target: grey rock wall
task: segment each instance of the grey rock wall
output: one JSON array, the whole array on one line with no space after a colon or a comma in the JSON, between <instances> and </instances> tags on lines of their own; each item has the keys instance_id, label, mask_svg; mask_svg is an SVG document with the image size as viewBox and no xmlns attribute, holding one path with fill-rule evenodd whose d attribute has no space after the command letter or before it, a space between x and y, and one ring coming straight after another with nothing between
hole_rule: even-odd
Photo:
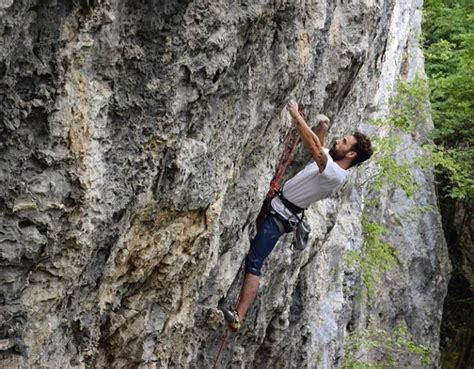
<instances>
[{"instance_id":1,"label":"grey rock wall","mask_svg":"<svg viewBox=\"0 0 474 369\"><path fill-rule=\"evenodd\" d=\"M0 151L0 236L1 366L8 368L50 367L61 368L196 368L211 367L224 334L224 326L217 305L224 298L230 305L238 293L242 262L254 231L254 221L277 161L288 119L283 107L291 96L304 103L309 121L322 111L333 120L329 140L360 127L370 131L364 121L383 111L396 76L402 73L402 55L419 27L416 22L420 4L410 1L220 1L152 1L100 0L91 1L19 0L0 2ZM300 253L291 248L291 235L282 240L267 262L258 298L239 333L231 336L220 362L221 367L290 368L337 368L343 366L343 342L348 330L367 325L368 320L388 331L402 321L416 342L431 347L436 368L440 313L446 288L447 260L438 213L421 214L407 224L393 221L393 214L420 204L435 204L432 174L425 170L414 173L422 188L412 200L390 187L377 194L363 184L375 167L374 163L353 170L348 185L334 198L313 206L307 215L312 224L312 246ZM366 199L379 195L382 205L376 214L391 230L389 240L401 250L398 264L384 278L376 303L371 308L353 297L360 283L355 270L345 270L343 254L362 245L360 217ZM410 355L397 359L409 368L423 367ZM292 172L309 159L302 150ZM414 149L405 155L423 155L421 149ZM413 66L408 71L421 67L413 56Z\"/></svg>"}]
</instances>

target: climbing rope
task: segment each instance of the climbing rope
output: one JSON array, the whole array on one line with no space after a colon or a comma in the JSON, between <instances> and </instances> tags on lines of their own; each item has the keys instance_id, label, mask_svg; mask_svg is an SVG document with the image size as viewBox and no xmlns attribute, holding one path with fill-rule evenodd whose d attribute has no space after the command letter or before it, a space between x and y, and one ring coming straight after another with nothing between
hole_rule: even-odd
<instances>
[{"instance_id":1,"label":"climbing rope","mask_svg":"<svg viewBox=\"0 0 474 369\"><path fill-rule=\"evenodd\" d=\"M268 198L272 198L276 196L280 189L281 185L282 179L287 168L291 163L296 152L297 146L300 140L295 122L292 119L290 126L287 131L284 141L284 148L280 156L275 175L274 176L270 183L269 189L266 196ZM303 109L301 104L299 104L299 110L300 114L304 117Z\"/></svg>"},{"instance_id":2,"label":"climbing rope","mask_svg":"<svg viewBox=\"0 0 474 369\"><path fill-rule=\"evenodd\" d=\"M279 159L276 171L274 176L270 183L269 189L266 196L266 199L270 199L276 196L280 190L282 179L288 166L290 165L296 152L298 143L300 142L300 138L298 134L295 122L292 120L284 139L284 147ZM213 364L213 369L216 369L219 362L226 343L228 339L230 328L227 327L223 337ZM257 227L259 227L259 220L265 213L262 206L262 209L257 219ZM301 104L299 104L299 112L304 117L303 109ZM240 295L233 307L236 308L240 299Z\"/></svg>"},{"instance_id":3,"label":"climbing rope","mask_svg":"<svg viewBox=\"0 0 474 369\"><path fill-rule=\"evenodd\" d=\"M220 345L219 349L215 358L214 364L212 369L216 369L218 364L225 345L227 341L229 334L230 329L231 328L227 327ZM239 303L241 296L239 295L234 305L234 309L236 309Z\"/></svg>"},{"instance_id":4,"label":"climbing rope","mask_svg":"<svg viewBox=\"0 0 474 369\"><path fill-rule=\"evenodd\" d=\"M276 172L273 178L270 183L269 189L266 196L268 198L273 198L279 192L281 185L282 179L287 168L291 162L294 156L298 144L300 139L298 135L294 140L291 145L291 140L296 127L292 124L289 129L285 140L284 149L280 157Z\"/></svg>"},{"instance_id":5,"label":"climbing rope","mask_svg":"<svg viewBox=\"0 0 474 369\"><path fill-rule=\"evenodd\" d=\"M283 177L286 170L292 161L296 152L297 146L300 140L295 122L292 120L284 139L284 147L279 159L276 171L274 176L270 183L269 189L260 211L256 219L256 224L258 230L260 228L264 221L272 198L276 196L280 190ZM299 112L304 117L303 109L301 104L299 104Z\"/></svg>"},{"instance_id":6,"label":"climbing rope","mask_svg":"<svg viewBox=\"0 0 474 369\"><path fill-rule=\"evenodd\" d=\"M226 342L227 342L228 336L230 329L228 326L225 332L222 340L214 362L213 369L216 369L222 353Z\"/></svg>"}]
</instances>

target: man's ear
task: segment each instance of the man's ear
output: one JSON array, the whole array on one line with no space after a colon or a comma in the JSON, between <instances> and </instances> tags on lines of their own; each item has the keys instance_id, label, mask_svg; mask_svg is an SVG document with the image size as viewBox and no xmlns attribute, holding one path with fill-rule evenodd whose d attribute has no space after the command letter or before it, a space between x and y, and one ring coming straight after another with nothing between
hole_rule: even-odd
<instances>
[{"instance_id":1,"label":"man's ear","mask_svg":"<svg viewBox=\"0 0 474 369\"><path fill-rule=\"evenodd\" d=\"M352 160L357 156L357 152L353 151L349 151L346 155L346 157L347 157Z\"/></svg>"}]
</instances>

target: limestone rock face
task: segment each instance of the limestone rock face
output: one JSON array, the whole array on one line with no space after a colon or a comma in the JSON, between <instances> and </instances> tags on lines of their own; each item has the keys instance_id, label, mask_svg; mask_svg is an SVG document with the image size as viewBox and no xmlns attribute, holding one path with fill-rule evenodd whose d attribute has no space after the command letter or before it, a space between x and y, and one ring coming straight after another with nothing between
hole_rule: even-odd
<instances>
[{"instance_id":1,"label":"limestone rock face","mask_svg":"<svg viewBox=\"0 0 474 369\"><path fill-rule=\"evenodd\" d=\"M284 106L291 97L303 102L309 123L321 111L332 119L329 141L359 127L377 136L366 123L371 116L383 115L396 78L410 78L423 69L416 43L421 5L418 1L257 1L0 0L0 182L0 299L1 303L0 362L4 368L52 367L57 368L212 368L225 329L217 305L223 298L229 306L236 299L242 276L241 266L255 229L254 221L276 165L288 119ZM412 173L421 187L411 199L390 185L376 193L366 183L377 164L370 163L353 170L347 185L333 198L313 205L306 213L312 225L311 245L301 253L291 248L291 234L283 238L267 261L258 298L239 333L232 335L218 365L231 368L342 368L348 331L370 324L389 332L400 324L407 328L411 340L432 350L431 364L422 364L416 356L395 354L399 367L437 367L439 324L449 268L438 212L415 213L408 221L400 216L422 204L436 206L432 173L416 168ZM375 216L391 231L385 238L398 249L397 264L380 280L375 301L369 305L354 292L363 286L356 270L345 268L344 252L359 249L363 243L361 221L365 200L378 196L381 202ZM399 154L410 159L424 154L410 134L400 136L411 148ZM302 149L292 171L310 159ZM376 353L362 350L358 356L383 361Z\"/></svg>"}]
</instances>

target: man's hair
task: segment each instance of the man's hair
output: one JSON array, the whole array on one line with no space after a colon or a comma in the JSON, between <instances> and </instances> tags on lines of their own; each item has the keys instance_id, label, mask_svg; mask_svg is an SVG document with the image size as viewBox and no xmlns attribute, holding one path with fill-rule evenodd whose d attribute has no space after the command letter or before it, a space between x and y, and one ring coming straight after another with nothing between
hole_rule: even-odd
<instances>
[{"instance_id":1,"label":"man's hair","mask_svg":"<svg viewBox=\"0 0 474 369\"><path fill-rule=\"evenodd\" d=\"M365 161L370 158L373 152L371 142L369 138L364 134L356 130L353 134L356 140L356 142L351 149L357 153L356 157L351 161L351 166L357 165Z\"/></svg>"}]
</instances>

